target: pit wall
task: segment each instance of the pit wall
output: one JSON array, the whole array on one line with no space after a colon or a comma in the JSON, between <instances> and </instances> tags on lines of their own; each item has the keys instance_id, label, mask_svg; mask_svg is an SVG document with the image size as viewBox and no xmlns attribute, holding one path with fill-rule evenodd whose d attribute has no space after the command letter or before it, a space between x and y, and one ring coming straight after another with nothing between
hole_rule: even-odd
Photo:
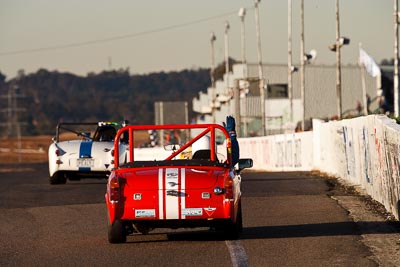
<instances>
[{"instance_id":1,"label":"pit wall","mask_svg":"<svg viewBox=\"0 0 400 267\"><path fill-rule=\"evenodd\" d=\"M307 132L262 137L246 138L239 138L241 158L252 157L254 165L252 169L268 171L308 171L317 170L342 179L360 187L371 197L384 205L386 209L399 219L400 202L399 198L400 194L400 126L386 116L382 115L371 115L369 116L339 121L324 122L317 120L313 120L313 131Z\"/></svg>"},{"instance_id":2,"label":"pit wall","mask_svg":"<svg viewBox=\"0 0 400 267\"><path fill-rule=\"evenodd\" d=\"M273 135L262 137L238 138L240 150L240 158L253 158L253 170L276 171L311 171L313 168L313 132L303 132L301 133L289 134Z\"/></svg>"}]
</instances>

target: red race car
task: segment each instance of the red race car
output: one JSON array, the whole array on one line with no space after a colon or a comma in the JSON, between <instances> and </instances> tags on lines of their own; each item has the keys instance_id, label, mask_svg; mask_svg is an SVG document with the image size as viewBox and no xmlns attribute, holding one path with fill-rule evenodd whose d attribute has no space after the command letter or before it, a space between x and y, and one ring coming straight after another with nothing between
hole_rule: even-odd
<instances>
[{"instance_id":1,"label":"red race car","mask_svg":"<svg viewBox=\"0 0 400 267\"><path fill-rule=\"evenodd\" d=\"M236 138L222 126L217 124L199 124L195 125L164 125L126 126L118 131L115 140L121 140L120 136L126 133L129 137L129 150L126 163L120 164L118 156L120 147L116 141L114 145L114 168L109 176L105 197L108 214L108 239L110 243L121 243L126 242L127 236L136 233L146 234L156 228L178 228L207 227L225 232L227 239L237 239L242 228L241 193L241 178L240 173L243 169L252 167L253 163L252 159L239 159L233 165L232 158L238 158L238 151L232 152L232 148L238 149ZM147 148L134 148L134 142L138 132L156 131L165 145L161 147ZM232 146L232 140L237 144Z\"/></svg>"}]
</instances>

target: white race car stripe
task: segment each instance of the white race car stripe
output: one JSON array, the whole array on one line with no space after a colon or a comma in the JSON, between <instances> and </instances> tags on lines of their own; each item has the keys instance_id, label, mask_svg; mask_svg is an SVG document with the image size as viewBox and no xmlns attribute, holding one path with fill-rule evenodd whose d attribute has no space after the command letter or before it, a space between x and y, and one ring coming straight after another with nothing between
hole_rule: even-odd
<instances>
[{"instance_id":1,"label":"white race car stripe","mask_svg":"<svg viewBox=\"0 0 400 267\"><path fill-rule=\"evenodd\" d=\"M159 218L160 220L167 219L185 219L185 215L182 215L182 210L186 208L185 197L185 181L186 183L185 174L185 169L183 168L179 170L178 168L169 168L165 169L165 173L161 167L158 174L158 202Z\"/></svg>"},{"instance_id":2,"label":"white race car stripe","mask_svg":"<svg viewBox=\"0 0 400 267\"><path fill-rule=\"evenodd\" d=\"M185 187L186 189L185 180L186 182L185 175L185 168L181 168L180 185L181 183L180 187L181 195L180 199L181 203L180 202L181 206L179 211L181 214L182 209L184 209L186 208L185 203L186 196L185 195ZM187 217L183 215L182 214L182 219L184 219Z\"/></svg>"},{"instance_id":3,"label":"white race car stripe","mask_svg":"<svg viewBox=\"0 0 400 267\"><path fill-rule=\"evenodd\" d=\"M164 214L164 191L163 174L163 169L161 168L159 169L158 182L158 187L159 205L159 219L165 219Z\"/></svg>"},{"instance_id":4,"label":"white race car stripe","mask_svg":"<svg viewBox=\"0 0 400 267\"><path fill-rule=\"evenodd\" d=\"M166 219L179 219L180 210L179 205L179 169L177 168L167 168L165 173L166 177L165 182L166 182L165 187L166 196L165 194L166 201L165 199L166 211Z\"/></svg>"}]
</instances>

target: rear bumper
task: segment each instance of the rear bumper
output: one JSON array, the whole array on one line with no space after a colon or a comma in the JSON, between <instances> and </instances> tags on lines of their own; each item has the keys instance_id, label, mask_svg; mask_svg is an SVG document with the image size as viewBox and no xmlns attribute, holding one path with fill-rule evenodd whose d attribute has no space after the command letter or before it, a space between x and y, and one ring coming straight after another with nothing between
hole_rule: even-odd
<instances>
[{"instance_id":1,"label":"rear bumper","mask_svg":"<svg viewBox=\"0 0 400 267\"><path fill-rule=\"evenodd\" d=\"M232 221L230 217L225 219L195 219L173 220L133 220L129 222L135 225L138 224L143 227L155 229L156 228L167 228L172 229L185 228L189 228L210 227L220 229L225 226L227 221Z\"/></svg>"},{"instance_id":2,"label":"rear bumper","mask_svg":"<svg viewBox=\"0 0 400 267\"><path fill-rule=\"evenodd\" d=\"M98 179L107 179L110 173L110 171L92 171L88 172L70 171L59 171L53 174L54 175L61 175L69 179L83 179L87 178Z\"/></svg>"},{"instance_id":3,"label":"rear bumper","mask_svg":"<svg viewBox=\"0 0 400 267\"><path fill-rule=\"evenodd\" d=\"M135 224L137 223L143 225L149 228L182 228L205 227L217 227L224 222L230 221L235 222L237 217L239 201L235 203L234 201L224 201L222 206L214 206L218 208L210 210L208 207L198 208L193 208L193 210L197 211L201 209L203 210L202 214L181 216L178 218L161 218L159 212L155 209L143 209L139 210L129 205L125 205L119 202L115 203L110 202L107 194L106 193L105 198L108 213L109 223L111 224L117 219ZM141 217L137 216L135 210L141 211Z\"/></svg>"}]
</instances>

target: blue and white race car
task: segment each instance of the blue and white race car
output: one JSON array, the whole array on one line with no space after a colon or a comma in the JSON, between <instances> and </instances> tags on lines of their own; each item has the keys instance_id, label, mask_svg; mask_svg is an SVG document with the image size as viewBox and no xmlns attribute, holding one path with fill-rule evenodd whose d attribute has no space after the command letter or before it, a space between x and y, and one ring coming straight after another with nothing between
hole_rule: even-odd
<instances>
[{"instance_id":1,"label":"blue and white race car","mask_svg":"<svg viewBox=\"0 0 400 267\"><path fill-rule=\"evenodd\" d=\"M58 123L56 130L56 135L53 139L53 143L49 147L48 155L49 165L50 184L65 184L67 180L79 180L82 178L107 178L114 165L113 155L114 151L114 139L117 131L122 127L126 126L126 122L119 123L115 122L95 122L93 123ZM118 141L119 145L119 160L125 163L128 144L128 140L124 137Z\"/></svg>"}]
</instances>

